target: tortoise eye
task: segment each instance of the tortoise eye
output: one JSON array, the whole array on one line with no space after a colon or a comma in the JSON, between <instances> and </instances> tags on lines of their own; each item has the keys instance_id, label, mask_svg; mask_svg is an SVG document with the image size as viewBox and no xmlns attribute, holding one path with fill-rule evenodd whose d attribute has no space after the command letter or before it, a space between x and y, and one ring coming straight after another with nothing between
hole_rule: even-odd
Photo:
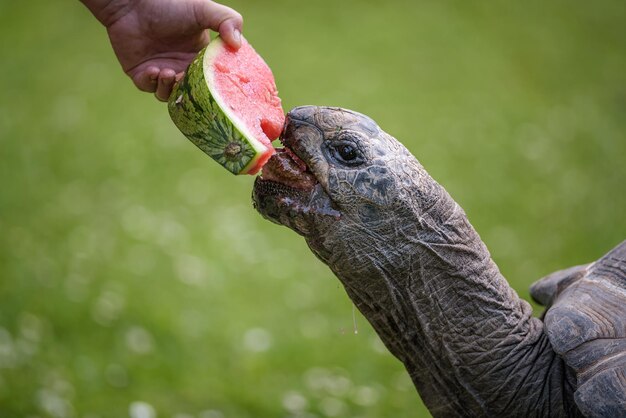
<instances>
[{"instance_id":1,"label":"tortoise eye","mask_svg":"<svg viewBox=\"0 0 626 418\"><path fill-rule=\"evenodd\" d=\"M357 158L357 149L351 144L342 144L337 147L337 150L342 159L346 162L351 161Z\"/></svg>"},{"instance_id":2,"label":"tortoise eye","mask_svg":"<svg viewBox=\"0 0 626 418\"><path fill-rule=\"evenodd\" d=\"M328 149L331 158L342 165L353 167L363 164L365 160L359 147L351 140L337 140L330 143L327 149Z\"/></svg>"}]
</instances>

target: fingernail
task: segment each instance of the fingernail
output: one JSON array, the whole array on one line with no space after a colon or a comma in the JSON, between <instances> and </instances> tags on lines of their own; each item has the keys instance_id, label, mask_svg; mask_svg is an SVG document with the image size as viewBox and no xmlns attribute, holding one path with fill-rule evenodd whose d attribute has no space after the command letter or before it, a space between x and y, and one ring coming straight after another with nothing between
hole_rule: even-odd
<instances>
[{"instance_id":1,"label":"fingernail","mask_svg":"<svg viewBox=\"0 0 626 418\"><path fill-rule=\"evenodd\" d=\"M238 29L234 29L233 33L233 37L237 44L241 45L241 34L239 30Z\"/></svg>"}]
</instances>

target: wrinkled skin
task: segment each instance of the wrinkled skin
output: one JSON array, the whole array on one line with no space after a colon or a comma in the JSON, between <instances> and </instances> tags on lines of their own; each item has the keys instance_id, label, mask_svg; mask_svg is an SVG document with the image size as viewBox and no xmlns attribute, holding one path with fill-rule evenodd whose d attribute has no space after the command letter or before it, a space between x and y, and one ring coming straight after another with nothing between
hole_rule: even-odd
<instances>
[{"instance_id":1,"label":"wrinkled skin","mask_svg":"<svg viewBox=\"0 0 626 418\"><path fill-rule=\"evenodd\" d=\"M303 236L311 249L337 276L355 304L372 325L387 347L405 366L426 405L434 416L582 416L575 402L576 376L552 347L540 319L532 317L531 307L508 286L464 212L440 185L434 181L405 147L365 116L345 109L307 106L294 109L289 113L281 140L290 152L278 152L256 183L253 193L255 207L267 219L290 228ZM290 167L283 176L279 167Z\"/></svg>"}]
</instances>

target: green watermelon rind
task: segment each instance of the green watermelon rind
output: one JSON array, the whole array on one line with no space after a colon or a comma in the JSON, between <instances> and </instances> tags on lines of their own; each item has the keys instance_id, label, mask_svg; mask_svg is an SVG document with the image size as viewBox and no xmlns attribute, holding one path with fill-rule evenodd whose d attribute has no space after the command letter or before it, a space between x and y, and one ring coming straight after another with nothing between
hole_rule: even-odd
<instances>
[{"instance_id":1,"label":"green watermelon rind","mask_svg":"<svg viewBox=\"0 0 626 418\"><path fill-rule=\"evenodd\" d=\"M268 150L268 146L263 144L252 135L241 120L231 110L220 95L216 92L212 92L210 87L213 83L213 70L211 66L215 58L225 47L223 41L218 37L202 50L189 66L183 79L176 84L168 102L168 109L172 120L179 129L191 142L221 165L234 174L245 174L255 166L259 158ZM235 158L227 158L224 151L228 144L235 144L240 147L240 151Z\"/></svg>"}]
</instances>

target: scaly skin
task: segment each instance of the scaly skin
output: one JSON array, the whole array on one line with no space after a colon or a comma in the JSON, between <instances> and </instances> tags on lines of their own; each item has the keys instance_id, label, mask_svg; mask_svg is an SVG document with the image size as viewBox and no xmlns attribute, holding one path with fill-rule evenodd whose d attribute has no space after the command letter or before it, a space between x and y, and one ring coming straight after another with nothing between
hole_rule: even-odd
<instances>
[{"instance_id":1,"label":"scaly skin","mask_svg":"<svg viewBox=\"0 0 626 418\"><path fill-rule=\"evenodd\" d=\"M269 220L290 227L303 236L312 250L336 275L357 307L372 325L390 351L404 364L423 400L433 415L442 417L461 416L581 416L573 398L576 380L564 362L553 350L541 320L533 317L530 305L519 298L503 277L461 208L398 141L384 132L368 117L342 109L307 106L289 112L282 140L305 164L320 183L303 191L260 178L256 181L253 197L257 209ZM339 148L349 143L357 153L346 153L352 162L337 156Z\"/></svg>"}]
</instances>

